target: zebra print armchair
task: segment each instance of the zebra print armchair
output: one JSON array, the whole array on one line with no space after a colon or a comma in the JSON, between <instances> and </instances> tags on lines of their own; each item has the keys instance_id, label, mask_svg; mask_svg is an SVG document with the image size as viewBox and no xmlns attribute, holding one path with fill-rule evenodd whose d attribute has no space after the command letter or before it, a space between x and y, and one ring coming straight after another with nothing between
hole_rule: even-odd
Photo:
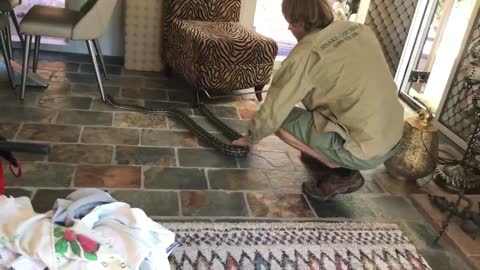
<instances>
[{"instance_id":1,"label":"zebra print armchair","mask_svg":"<svg viewBox=\"0 0 480 270\"><path fill-rule=\"evenodd\" d=\"M254 87L258 99L262 101L261 89L269 82L278 48L274 40L251 31L239 24L240 9L242 0L165 0L165 24L163 53L167 67L180 74L198 91L206 91L210 93L230 93L236 90Z\"/></svg>"}]
</instances>

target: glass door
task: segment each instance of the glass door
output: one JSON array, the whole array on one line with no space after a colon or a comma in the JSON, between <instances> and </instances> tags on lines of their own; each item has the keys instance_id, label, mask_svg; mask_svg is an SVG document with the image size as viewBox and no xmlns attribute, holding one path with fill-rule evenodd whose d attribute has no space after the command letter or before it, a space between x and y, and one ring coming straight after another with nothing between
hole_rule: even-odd
<instances>
[{"instance_id":1,"label":"glass door","mask_svg":"<svg viewBox=\"0 0 480 270\"><path fill-rule=\"evenodd\" d=\"M285 59L293 48L298 42L288 29L288 23L283 16L281 8L282 0L256 0L255 14L254 15L253 30L263 35L271 38L275 40L278 46L278 52L275 63L276 68Z\"/></svg>"},{"instance_id":2,"label":"glass door","mask_svg":"<svg viewBox=\"0 0 480 270\"><path fill-rule=\"evenodd\" d=\"M399 88L401 98L410 105L416 109L420 107L430 107L434 113L439 109L442 97L447 87L448 79L454 70L454 63L460 52L463 38L466 33L470 21L475 0L420 0L412 24L406 44L395 79Z\"/></svg>"}]
</instances>

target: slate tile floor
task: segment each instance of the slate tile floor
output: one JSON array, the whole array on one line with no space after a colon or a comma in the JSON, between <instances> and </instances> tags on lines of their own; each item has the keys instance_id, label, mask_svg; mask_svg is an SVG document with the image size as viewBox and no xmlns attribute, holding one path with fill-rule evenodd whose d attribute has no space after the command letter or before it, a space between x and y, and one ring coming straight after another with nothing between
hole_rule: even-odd
<instances>
[{"instance_id":1,"label":"slate tile floor","mask_svg":"<svg viewBox=\"0 0 480 270\"><path fill-rule=\"evenodd\" d=\"M51 81L48 88L28 88L25 102L19 102L17 94L8 87L4 70L0 73L3 81L0 86L0 134L14 141L37 142L50 145L51 151L47 156L19 154L24 170L24 177L17 179L7 178L7 194L14 196L30 196L37 211L50 210L56 198L62 198L77 188L94 187L109 191L116 198L141 208L156 220L226 220L233 221L263 220L274 221L303 220L340 220L349 219L365 221L394 222L400 225L435 269L469 269L460 255L442 240L439 245L431 244L435 232L413 205L406 192L386 192L393 183L385 179L386 175L382 168L364 173L367 183L358 193L338 197L330 202L322 203L308 200L301 192L301 183L313 177L315 173L307 169L299 159L299 153L273 136L268 138L254 148L254 154L245 159L225 157L198 140L179 123L167 117L140 114L118 110L100 101L88 56L41 52L38 72ZM104 81L107 93L122 101L151 106L171 106L181 108L212 133L218 132L195 110L187 104L193 97L190 87L179 78L168 79L160 73L131 71L123 69L121 59L106 58L111 80ZM226 99L210 104L214 113L232 127L241 131L245 129L248 120L259 106L251 95L240 98Z\"/></svg>"}]
</instances>

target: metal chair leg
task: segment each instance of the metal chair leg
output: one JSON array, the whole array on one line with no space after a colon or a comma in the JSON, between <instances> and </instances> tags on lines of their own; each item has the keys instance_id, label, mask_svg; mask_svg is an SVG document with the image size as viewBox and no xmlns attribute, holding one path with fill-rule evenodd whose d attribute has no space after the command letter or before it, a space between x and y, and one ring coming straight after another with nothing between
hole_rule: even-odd
<instances>
[{"instance_id":1,"label":"metal chair leg","mask_svg":"<svg viewBox=\"0 0 480 270\"><path fill-rule=\"evenodd\" d=\"M32 36L30 35L26 35L26 41L24 49L24 58L22 71L21 90L21 100L24 100L25 95L26 83L28 68L29 64L30 48L32 40Z\"/></svg>"},{"instance_id":2,"label":"metal chair leg","mask_svg":"<svg viewBox=\"0 0 480 270\"><path fill-rule=\"evenodd\" d=\"M35 73L37 72L38 62L39 50L40 46L41 36L37 35L35 37L35 45L33 59L33 72Z\"/></svg>"},{"instance_id":3,"label":"metal chair leg","mask_svg":"<svg viewBox=\"0 0 480 270\"><path fill-rule=\"evenodd\" d=\"M102 100L102 101L106 101L103 85L102 80L99 69L98 64L95 53L94 43L92 40L88 40L86 41L88 50L91 57L95 72L98 86L99 88Z\"/></svg>"},{"instance_id":4,"label":"metal chair leg","mask_svg":"<svg viewBox=\"0 0 480 270\"><path fill-rule=\"evenodd\" d=\"M110 79L109 78L107 73L106 66L105 64L103 55L101 49L99 41L96 39L95 38L94 42L96 53L102 66L103 72L106 80Z\"/></svg>"},{"instance_id":5,"label":"metal chair leg","mask_svg":"<svg viewBox=\"0 0 480 270\"><path fill-rule=\"evenodd\" d=\"M26 44L25 42L25 38L22 34L20 30L20 26L18 20L14 11L13 10L9 12L15 27L21 43L23 48Z\"/></svg>"},{"instance_id":6,"label":"metal chair leg","mask_svg":"<svg viewBox=\"0 0 480 270\"><path fill-rule=\"evenodd\" d=\"M15 89L14 73L13 72L8 51L9 51L10 48L8 43L7 43L6 39L9 39L5 36L7 35L7 31L6 29L0 32L0 39L2 47L2 52L7 71L8 76L13 89Z\"/></svg>"},{"instance_id":7,"label":"metal chair leg","mask_svg":"<svg viewBox=\"0 0 480 270\"><path fill-rule=\"evenodd\" d=\"M11 60L14 60L13 49L12 45L11 30L9 23L6 28L6 40L8 49L8 53Z\"/></svg>"}]
</instances>

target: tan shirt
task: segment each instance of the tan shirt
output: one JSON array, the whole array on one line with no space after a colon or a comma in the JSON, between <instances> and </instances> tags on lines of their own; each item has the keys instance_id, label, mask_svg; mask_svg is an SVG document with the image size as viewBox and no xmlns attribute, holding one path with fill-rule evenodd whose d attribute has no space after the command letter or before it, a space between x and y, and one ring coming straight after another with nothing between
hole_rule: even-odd
<instances>
[{"instance_id":1,"label":"tan shirt","mask_svg":"<svg viewBox=\"0 0 480 270\"><path fill-rule=\"evenodd\" d=\"M403 108L397 96L397 89L375 34L365 25L344 21L336 21L324 29L309 33L297 45L283 62L281 67L275 74L266 99L249 124L249 141L253 144L277 131L295 105L301 101L307 110L313 112L315 132L338 132L345 140L344 147L357 157L363 159L369 159L385 154L395 146L401 138L403 130Z\"/></svg>"}]
</instances>

